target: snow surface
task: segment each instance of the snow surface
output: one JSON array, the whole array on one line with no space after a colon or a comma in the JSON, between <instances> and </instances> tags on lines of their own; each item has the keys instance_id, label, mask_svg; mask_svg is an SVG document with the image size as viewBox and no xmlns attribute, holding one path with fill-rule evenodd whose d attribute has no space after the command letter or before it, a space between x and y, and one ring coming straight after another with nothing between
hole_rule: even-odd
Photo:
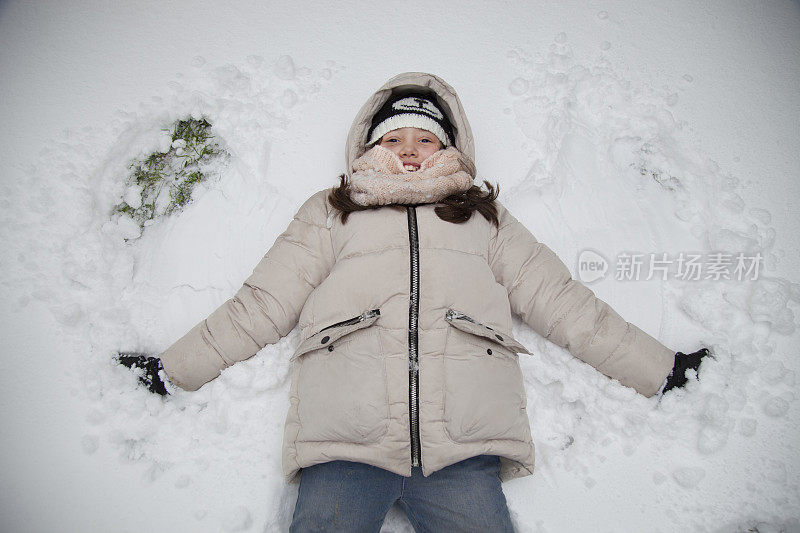
<instances>
[{"instance_id":1,"label":"snow surface","mask_svg":"<svg viewBox=\"0 0 800 533\"><path fill-rule=\"evenodd\" d=\"M800 9L796 2L488 2L373 4L356 3L140 2L5 2L0 5L0 54L3 130L0 148L0 271L3 342L0 529L11 532L164 530L173 532L280 531L288 527L297 491L281 479L280 451L288 388L288 359L298 339L297 331L193 393L178 391L164 402L137 386L135 376L110 360L117 349L160 352L232 294L312 192L333 185L343 168L344 139L351 120L366 97L392 75L412 69L437 73L457 88L474 127L481 177L500 183L502 202L574 270L581 250L591 249L610 259L621 253L758 252L766 259L758 280L616 280L611 275L591 287L618 312L678 351L710 346L717 357L703 364L701 379L660 399L647 399L609 380L516 321L514 334L536 355L521 358L537 455L537 473L504 485L515 526L524 532L641 531L800 531L797 323L800 177ZM183 213L140 229L110 212L127 193L124 184L130 162L164 144L163 128L189 115L210 117L217 139L231 155ZM401 512L392 509L383 531L411 531Z\"/></svg>"}]
</instances>

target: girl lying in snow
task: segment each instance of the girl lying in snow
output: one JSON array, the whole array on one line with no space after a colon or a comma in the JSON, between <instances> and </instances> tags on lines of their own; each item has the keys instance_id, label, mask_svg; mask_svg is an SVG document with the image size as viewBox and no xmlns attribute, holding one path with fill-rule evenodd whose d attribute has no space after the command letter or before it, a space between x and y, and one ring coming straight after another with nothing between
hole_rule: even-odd
<instances>
[{"instance_id":1,"label":"girl lying in snow","mask_svg":"<svg viewBox=\"0 0 800 533\"><path fill-rule=\"evenodd\" d=\"M154 392L166 393L159 374L162 365L168 379L185 390L195 390L220 374L221 370L285 336L299 323L302 339L294 354L289 408L284 437L283 467L286 480L301 480L291 531L378 531L389 508L397 501L417 531L513 531L500 481L533 473L534 451L526 409L526 396L517 354L530 352L512 337L512 311L536 331L619 382L649 396L686 383L685 370L698 368L706 349L687 355L672 351L618 315L586 287L572 279L565 265L498 202L493 185L475 186L474 146L470 127L455 91L438 77L420 72L396 75L368 99L353 122L347 142L348 171L337 188L320 191L305 202L237 294L158 357L121 355L121 363L145 369L143 379Z\"/></svg>"}]
</instances>

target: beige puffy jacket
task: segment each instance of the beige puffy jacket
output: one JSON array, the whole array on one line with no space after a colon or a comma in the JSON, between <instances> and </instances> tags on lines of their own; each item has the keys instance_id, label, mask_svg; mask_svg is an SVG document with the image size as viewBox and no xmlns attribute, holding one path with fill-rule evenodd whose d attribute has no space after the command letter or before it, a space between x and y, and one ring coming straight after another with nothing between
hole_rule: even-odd
<instances>
[{"instance_id":1,"label":"beige puffy jacket","mask_svg":"<svg viewBox=\"0 0 800 533\"><path fill-rule=\"evenodd\" d=\"M526 395L517 355L530 353L511 336L513 312L533 329L607 375L647 395L655 394L673 366L674 352L623 319L581 283L575 282L562 262L498 203L499 229L476 212L467 223L455 224L439 220L432 205L408 206L403 212L389 207L352 213L344 225L326 201L328 190L320 191L308 199L236 294L161 355L168 377L183 389L194 390L218 376L221 370L287 335L299 323L302 339L294 354L289 411L285 426L283 463L286 479L291 482L303 467L338 459L368 463L408 477L413 465L421 465L425 475L469 457L488 453L501 456L503 480L532 473L534 453L526 408ZM371 118L396 86L419 85L434 89L457 132L455 144L464 154L474 157L471 131L456 93L443 80L428 74L406 73L392 79L365 103L351 128L347 148L348 169L362 153Z\"/></svg>"}]
</instances>

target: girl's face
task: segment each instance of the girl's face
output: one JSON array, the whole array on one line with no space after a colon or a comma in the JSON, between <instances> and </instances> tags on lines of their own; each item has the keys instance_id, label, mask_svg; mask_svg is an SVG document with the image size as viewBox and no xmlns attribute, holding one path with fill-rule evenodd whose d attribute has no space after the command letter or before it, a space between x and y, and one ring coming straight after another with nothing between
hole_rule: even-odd
<instances>
[{"instance_id":1,"label":"girl's face","mask_svg":"<svg viewBox=\"0 0 800 533\"><path fill-rule=\"evenodd\" d=\"M434 153L443 148L442 144L434 134L426 130L410 127L390 131L381 138L379 145L397 154L407 171L415 171L419 169L422 162Z\"/></svg>"}]
</instances>

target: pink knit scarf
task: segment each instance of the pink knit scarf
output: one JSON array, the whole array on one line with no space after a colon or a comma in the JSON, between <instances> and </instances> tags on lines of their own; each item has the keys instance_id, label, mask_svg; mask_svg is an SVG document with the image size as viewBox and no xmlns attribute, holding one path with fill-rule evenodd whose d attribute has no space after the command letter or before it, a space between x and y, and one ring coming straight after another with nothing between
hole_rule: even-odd
<instances>
[{"instance_id":1,"label":"pink knit scarf","mask_svg":"<svg viewBox=\"0 0 800 533\"><path fill-rule=\"evenodd\" d=\"M434 203L454 193L468 190L473 184L472 177L462 169L459 159L460 152L452 146L439 151L424 159L418 171L406 171L401 160L395 153L377 144L354 162L351 184L351 197L354 202L364 206L373 205Z\"/></svg>"}]
</instances>

